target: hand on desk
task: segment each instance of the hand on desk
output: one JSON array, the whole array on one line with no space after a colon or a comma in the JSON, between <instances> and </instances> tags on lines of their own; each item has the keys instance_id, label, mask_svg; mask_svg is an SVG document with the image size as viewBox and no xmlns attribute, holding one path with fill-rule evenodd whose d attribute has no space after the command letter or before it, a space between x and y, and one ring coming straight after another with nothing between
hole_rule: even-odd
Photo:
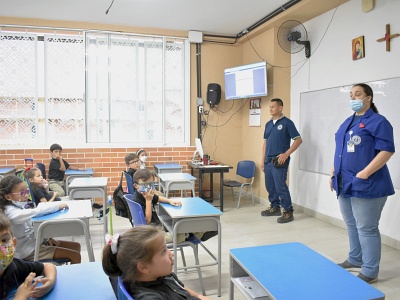
<instances>
[{"instance_id":1,"label":"hand on desk","mask_svg":"<svg viewBox=\"0 0 400 300\"><path fill-rule=\"evenodd\" d=\"M169 200L169 202L168 203L173 206L176 206L181 207L182 205L183 204L179 201L173 200Z\"/></svg>"},{"instance_id":2,"label":"hand on desk","mask_svg":"<svg viewBox=\"0 0 400 300\"><path fill-rule=\"evenodd\" d=\"M62 203L60 204L59 205L59 210L68 209L69 208L67 204L63 203Z\"/></svg>"},{"instance_id":3,"label":"hand on desk","mask_svg":"<svg viewBox=\"0 0 400 300\"><path fill-rule=\"evenodd\" d=\"M39 281L34 282L34 278L36 277L36 273L31 272L26 278L25 280L18 288L14 298L16 300L26 300L33 296L32 294L38 282Z\"/></svg>"}]
</instances>

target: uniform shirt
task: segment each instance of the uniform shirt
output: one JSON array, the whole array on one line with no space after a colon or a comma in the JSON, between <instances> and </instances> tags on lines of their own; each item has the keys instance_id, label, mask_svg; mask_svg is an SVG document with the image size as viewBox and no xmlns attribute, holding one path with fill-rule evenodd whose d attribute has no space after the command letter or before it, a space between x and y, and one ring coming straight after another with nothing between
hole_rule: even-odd
<instances>
[{"instance_id":1,"label":"uniform shirt","mask_svg":"<svg viewBox=\"0 0 400 300\"><path fill-rule=\"evenodd\" d=\"M281 114L281 117L274 123L272 118L265 124L264 139L266 140L266 144L265 163L270 162L272 158L282 153L285 153L290 147L291 139L295 139L301 136L300 135L292 121Z\"/></svg>"},{"instance_id":2,"label":"uniform shirt","mask_svg":"<svg viewBox=\"0 0 400 300\"><path fill-rule=\"evenodd\" d=\"M40 199L45 198L47 202L48 201L52 198L52 194L51 196L44 188L37 187L34 187L33 190L35 201L36 206L40 203ZM60 201L62 200L58 197L56 197L54 201Z\"/></svg>"},{"instance_id":3,"label":"uniform shirt","mask_svg":"<svg viewBox=\"0 0 400 300\"><path fill-rule=\"evenodd\" d=\"M10 265L6 269L3 274L0 278L0 299L6 299L8 295L11 291L15 292L19 285L23 283L26 278L31 272L35 272L37 277L43 274L44 268L43 263L37 262L28 262L15 258L14 258Z\"/></svg>"},{"instance_id":4,"label":"uniform shirt","mask_svg":"<svg viewBox=\"0 0 400 300\"><path fill-rule=\"evenodd\" d=\"M172 273L164 277L159 278L155 281L147 282L137 282L133 285L129 287L130 294L132 295L135 300L179 300L181 299L196 300L200 299L191 295L188 291L184 289L184 285L177 277L174 273Z\"/></svg>"},{"instance_id":5,"label":"uniform shirt","mask_svg":"<svg viewBox=\"0 0 400 300\"><path fill-rule=\"evenodd\" d=\"M36 208L32 209L24 209L17 204L19 203L15 203L5 206L5 213L10 220L13 231L13 235L17 240L17 244L15 253L15 257L18 258L23 259L30 255L35 249L34 227L33 229L31 218L40 216L55 212L59 210L59 204L52 202L45 203L40 203Z\"/></svg>"},{"instance_id":6,"label":"uniform shirt","mask_svg":"<svg viewBox=\"0 0 400 300\"><path fill-rule=\"evenodd\" d=\"M60 170L60 163L58 159L52 158L50 162L48 176L49 180L53 180L62 181L64 178L65 172ZM69 168L69 164L63 159L64 164L66 169L68 169Z\"/></svg>"},{"instance_id":7,"label":"uniform shirt","mask_svg":"<svg viewBox=\"0 0 400 300\"><path fill-rule=\"evenodd\" d=\"M154 195L152 201L152 215L151 222L149 222L153 225L161 225L161 221L159 219L157 214L155 210L155 206L158 202L159 200L158 195ZM143 195L135 191L135 192L132 197L132 200L140 204L143 210L143 211L145 215L146 204L146 200Z\"/></svg>"},{"instance_id":8,"label":"uniform shirt","mask_svg":"<svg viewBox=\"0 0 400 300\"><path fill-rule=\"evenodd\" d=\"M387 196L394 194L394 189L389 172L388 168L386 164L367 179L356 178L356 174L367 166L374 158L381 151L395 152L393 129L391 125L387 119L381 115L376 113L370 108L365 114L353 122L355 115L349 116L339 128L335 135L336 146L334 160L334 176L332 179L332 185L339 197L341 185L344 197L377 198ZM349 151L348 144L350 137L354 147L354 152Z\"/></svg>"}]
</instances>

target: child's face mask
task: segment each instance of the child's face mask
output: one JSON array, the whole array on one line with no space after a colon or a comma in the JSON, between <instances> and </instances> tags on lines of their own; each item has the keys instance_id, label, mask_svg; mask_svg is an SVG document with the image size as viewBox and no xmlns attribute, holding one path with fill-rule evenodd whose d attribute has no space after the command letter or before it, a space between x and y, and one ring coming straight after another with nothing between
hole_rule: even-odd
<instances>
[{"instance_id":1,"label":"child's face mask","mask_svg":"<svg viewBox=\"0 0 400 300\"><path fill-rule=\"evenodd\" d=\"M140 156L139 158L144 164L146 162L147 158L147 156Z\"/></svg>"},{"instance_id":2,"label":"child's face mask","mask_svg":"<svg viewBox=\"0 0 400 300\"><path fill-rule=\"evenodd\" d=\"M152 189L154 190L155 189L155 185L154 182L151 182L147 183L140 183L136 184L139 186L138 192L143 193L150 191Z\"/></svg>"},{"instance_id":3,"label":"child's face mask","mask_svg":"<svg viewBox=\"0 0 400 300\"><path fill-rule=\"evenodd\" d=\"M0 246L0 271L2 271L6 269L9 266L13 259L15 250L14 245L11 241L10 243L3 245Z\"/></svg>"}]
</instances>

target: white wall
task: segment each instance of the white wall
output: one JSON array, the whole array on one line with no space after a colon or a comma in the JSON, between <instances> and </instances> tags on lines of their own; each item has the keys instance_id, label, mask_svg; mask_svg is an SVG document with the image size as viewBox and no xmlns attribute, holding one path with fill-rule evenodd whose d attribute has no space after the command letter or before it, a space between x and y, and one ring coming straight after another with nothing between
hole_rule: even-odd
<instances>
[{"instance_id":1,"label":"white wall","mask_svg":"<svg viewBox=\"0 0 400 300\"><path fill-rule=\"evenodd\" d=\"M386 23L391 24L391 33L400 33L400 23L399 19L400 1L396 0L383 0L375 1L375 8L367 13L363 13L361 7L361 0L351 0L338 8L331 24L329 25L334 9L305 23L311 45L312 56L299 71L300 64L292 67L292 75L296 73L291 82L291 118L298 126L300 118L300 93L362 82L391 78L400 76L400 36L391 40L391 52L386 52L385 43L375 41L384 36ZM329 176L299 170L299 155L297 151L291 164L290 175L290 188L294 203L323 217L334 222L342 219L335 194L329 190ZM396 190L396 195L389 197L382 214L380 228L383 238L383 242L395 247L400 248L400 190ZM354 61L352 59L351 45L352 39L364 35L365 47L365 58ZM292 66L306 58L303 51L292 56ZM348 116L352 114L348 104L349 98L344 98L343 103L343 109L348 111ZM400 136L395 136L396 145L400 139ZM325 29L329 26L324 38ZM378 110L380 103L376 103ZM396 149L399 153L400 149Z\"/></svg>"}]
</instances>

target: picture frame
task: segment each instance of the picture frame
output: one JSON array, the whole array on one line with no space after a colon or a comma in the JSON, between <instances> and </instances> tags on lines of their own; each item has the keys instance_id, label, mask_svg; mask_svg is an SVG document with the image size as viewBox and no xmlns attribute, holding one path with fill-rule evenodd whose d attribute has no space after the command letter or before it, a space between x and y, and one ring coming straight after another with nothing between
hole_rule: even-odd
<instances>
[{"instance_id":1,"label":"picture frame","mask_svg":"<svg viewBox=\"0 0 400 300\"><path fill-rule=\"evenodd\" d=\"M256 99L251 99L250 102L250 109L260 109L261 107L261 98L254 98Z\"/></svg>"},{"instance_id":2,"label":"picture frame","mask_svg":"<svg viewBox=\"0 0 400 300\"><path fill-rule=\"evenodd\" d=\"M365 51L364 36L359 36L361 37L354 38L352 41L352 58L353 60L357 60L365 57Z\"/></svg>"}]
</instances>

